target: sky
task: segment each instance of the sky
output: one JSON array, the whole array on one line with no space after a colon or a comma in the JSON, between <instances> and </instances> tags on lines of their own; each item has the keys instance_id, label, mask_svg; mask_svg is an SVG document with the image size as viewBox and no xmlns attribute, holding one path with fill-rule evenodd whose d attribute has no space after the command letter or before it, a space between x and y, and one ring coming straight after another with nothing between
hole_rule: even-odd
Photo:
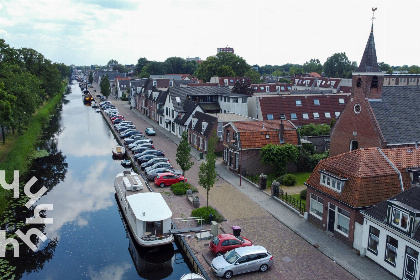
<instances>
[{"instance_id":1,"label":"sky","mask_svg":"<svg viewBox=\"0 0 420 280\"><path fill-rule=\"evenodd\" d=\"M51 61L68 65L106 65L112 58L123 64L136 64L139 58L144 57L151 61L164 61L170 57L199 57L203 60L217 53L217 48L229 46L250 65L282 65L288 63L303 64L313 58L319 59L322 64L333 54L345 52L349 60L360 63L372 24L372 7L376 7L374 23L374 33L378 62L384 62L393 66L420 65L420 37L418 33L420 0L332 0L328 1L272 0L109 0L0 0L0 36L11 48L32 48Z\"/></svg>"}]
</instances>

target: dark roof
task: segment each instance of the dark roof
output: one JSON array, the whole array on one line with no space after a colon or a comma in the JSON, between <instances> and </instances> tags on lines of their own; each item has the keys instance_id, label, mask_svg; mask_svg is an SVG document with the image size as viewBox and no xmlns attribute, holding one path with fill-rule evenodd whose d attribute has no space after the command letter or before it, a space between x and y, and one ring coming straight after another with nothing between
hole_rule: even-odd
<instances>
[{"instance_id":1,"label":"dark roof","mask_svg":"<svg viewBox=\"0 0 420 280\"><path fill-rule=\"evenodd\" d=\"M182 117L177 116L174 120L175 123L182 125L184 125L187 120L189 117L194 111L197 105L195 102L188 100L187 99L184 103L183 108L183 113Z\"/></svg>"},{"instance_id":2,"label":"dark roof","mask_svg":"<svg viewBox=\"0 0 420 280\"><path fill-rule=\"evenodd\" d=\"M222 86L217 87L207 86L203 86L201 87L173 87L169 89L170 94L171 98L171 102L173 103L174 109L175 111L179 112L183 110L183 104L188 98L188 96L207 95L213 95L230 94L230 88ZM175 98L179 96L179 99Z\"/></svg>"},{"instance_id":3,"label":"dark roof","mask_svg":"<svg viewBox=\"0 0 420 280\"><path fill-rule=\"evenodd\" d=\"M384 137L388 144L414 143L420 140L420 87L408 86L401 86L397 87L383 87L382 96L382 100L371 100L369 101Z\"/></svg>"},{"instance_id":4,"label":"dark roof","mask_svg":"<svg viewBox=\"0 0 420 280\"><path fill-rule=\"evenodd\" d=\"M188 127L198 134L203 134L206 138L211 136L210 134L214 127L217 122L217 118L201 112L197 111L196 111L192 117L197 119L197 121L193 129L192 125L192 121ZM208 123L206 127L203 132L203 125L202 127L203 122L204 122Z\"/></svg>"},{"instance_id":5,"label":"dark roof","mask_svg":"<svg viewBox=\"0 0 420 280\"><path fill-rule=\"evenodd\" d=\"M398 201L403 203L406 205L411 207L420 212L420 187L414 186L413 187L403 192L402 192L391 198L388 200L394 201ZM363 214L371 217L375 219L380 222L385 223L387 215L387 201L384 201L362 212ZM420 231L418 226L415 230L413 238L415 240L420 241Z\"/></svg>"},{"instance_id":6,"label":"dark roof","mask_svg":"<svg viewBox=\"0 0 420 280\"><path fill-rule=\"evenodd\" d=\"M156 100L156 104L165 104L166 99L167 97L168 91L159 91L159 94ZM157 114L162 115L164 114L164 106L158 106L157 113Z\"/></svg>"},{"instance_id":7,"label":"dark roof","mask_svg":"<svg viewBox=\"0 0 420 280\"><path fill-rule=\"evenodd\" d=\"M356 71L357 72L381 72L380 68L377 62L376 50L375 45L373 31L373 23L369 38L364 51L362 59L359 66Z\"/></svg>"},{"instance_id":8,"label":"dark roof","mask_svg":"<svg viewBox=\"0 0 420 280\"><path fill-rule=\"evenodd\" d=\"M209 113L219 113L221 109L220 108L220 104L218 103L199 103L200 107L202 108L204 112Z\"/></svg>"}]
</instances>

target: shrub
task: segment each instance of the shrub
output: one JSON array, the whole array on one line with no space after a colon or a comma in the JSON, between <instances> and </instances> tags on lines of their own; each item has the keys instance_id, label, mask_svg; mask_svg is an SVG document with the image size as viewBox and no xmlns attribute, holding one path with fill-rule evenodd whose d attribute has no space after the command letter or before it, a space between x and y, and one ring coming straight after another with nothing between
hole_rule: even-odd
<instances>
[{"instance_id":1,"label":"shrub","mask_svg":"<svg viewBox=\"0 0 420 280\"><path fill-rule=\"evenodd\" d=\"M296 176L295 176L291 174L287 174L285 175L280 177L279 179L281 184L285 185L286 186L293 186L296 182L297 181Z\"/></svg>"},{"instance_id":2,"label":"shrub","mask_svg":"<svg viewBox=\"0 0 420 280\"><path fill-rule=\"evenodd\" d=\"M185 195L188 189L191 188L192 192L198 192L197 188L196 188L185 182L181 182L171 185L171 189L174 194L177 195Z\"/></svg>"},{"instance_id":3,"label":"shrub","mask_svg":"<svg viewBox=\"0 0 420 280\"><path fill-rule=\"evenodd\" d=\"M308 189L305 189L301 191L300 194L300 199L305 200L306 200L307 190Z\"/></svg>"},{"instance_id":4,"label":"shrub","mask_svg":"<svg viewBox=\"0 0 420 280\"><path fill-rule=\"evenodd\" d=\"M209 207L203 206L205 207L198 208L193 210L191 214L192 217L200 217L204 219L204 223L209 224L211 223L209 216L210 214L213 215L213 220L219 222L223 221L223 216L216 210L209 206Z\"/></svg>"}]
</instances>

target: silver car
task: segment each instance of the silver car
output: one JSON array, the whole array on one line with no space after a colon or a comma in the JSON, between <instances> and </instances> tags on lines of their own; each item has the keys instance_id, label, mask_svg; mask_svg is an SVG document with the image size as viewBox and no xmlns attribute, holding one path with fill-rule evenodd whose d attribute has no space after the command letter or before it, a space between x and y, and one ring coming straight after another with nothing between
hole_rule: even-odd
<instances>
[{"instance_id":1,"label":"silver car","mask_svg":"<svg viewBox=\"0 0 420 280\"><path fill-rule=\"evenodd\" d=\"M273 265L273 256L262 246L248 246L246 247L242 247L229 251L223 255L218 257L214 258L211 264L212 270L216 276L220 277L224 277L230 279L234 275L255 271L259 270L264 272Z\"/></svg>"}]
</instances>

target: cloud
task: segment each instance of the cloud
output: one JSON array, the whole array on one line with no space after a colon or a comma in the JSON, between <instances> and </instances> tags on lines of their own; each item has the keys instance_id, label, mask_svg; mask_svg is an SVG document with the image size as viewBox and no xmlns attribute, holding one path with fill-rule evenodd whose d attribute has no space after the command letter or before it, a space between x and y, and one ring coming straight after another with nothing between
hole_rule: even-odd
<instances>
[{"instance_id":1,"label":"cloud","mask_svg":"<svg viewBox=\"0 0 420 280\"><path fill-rule=\"evenodd\" d=\"M89 273L89 278L93 280L116 280L123 279L123 276L132 266L133 265L126 262L121 263L123 264L112 264L107 266L103 268L98 271L94 271L90 266L89 270L88 275Z\"/></svg>"}]
</instances>

